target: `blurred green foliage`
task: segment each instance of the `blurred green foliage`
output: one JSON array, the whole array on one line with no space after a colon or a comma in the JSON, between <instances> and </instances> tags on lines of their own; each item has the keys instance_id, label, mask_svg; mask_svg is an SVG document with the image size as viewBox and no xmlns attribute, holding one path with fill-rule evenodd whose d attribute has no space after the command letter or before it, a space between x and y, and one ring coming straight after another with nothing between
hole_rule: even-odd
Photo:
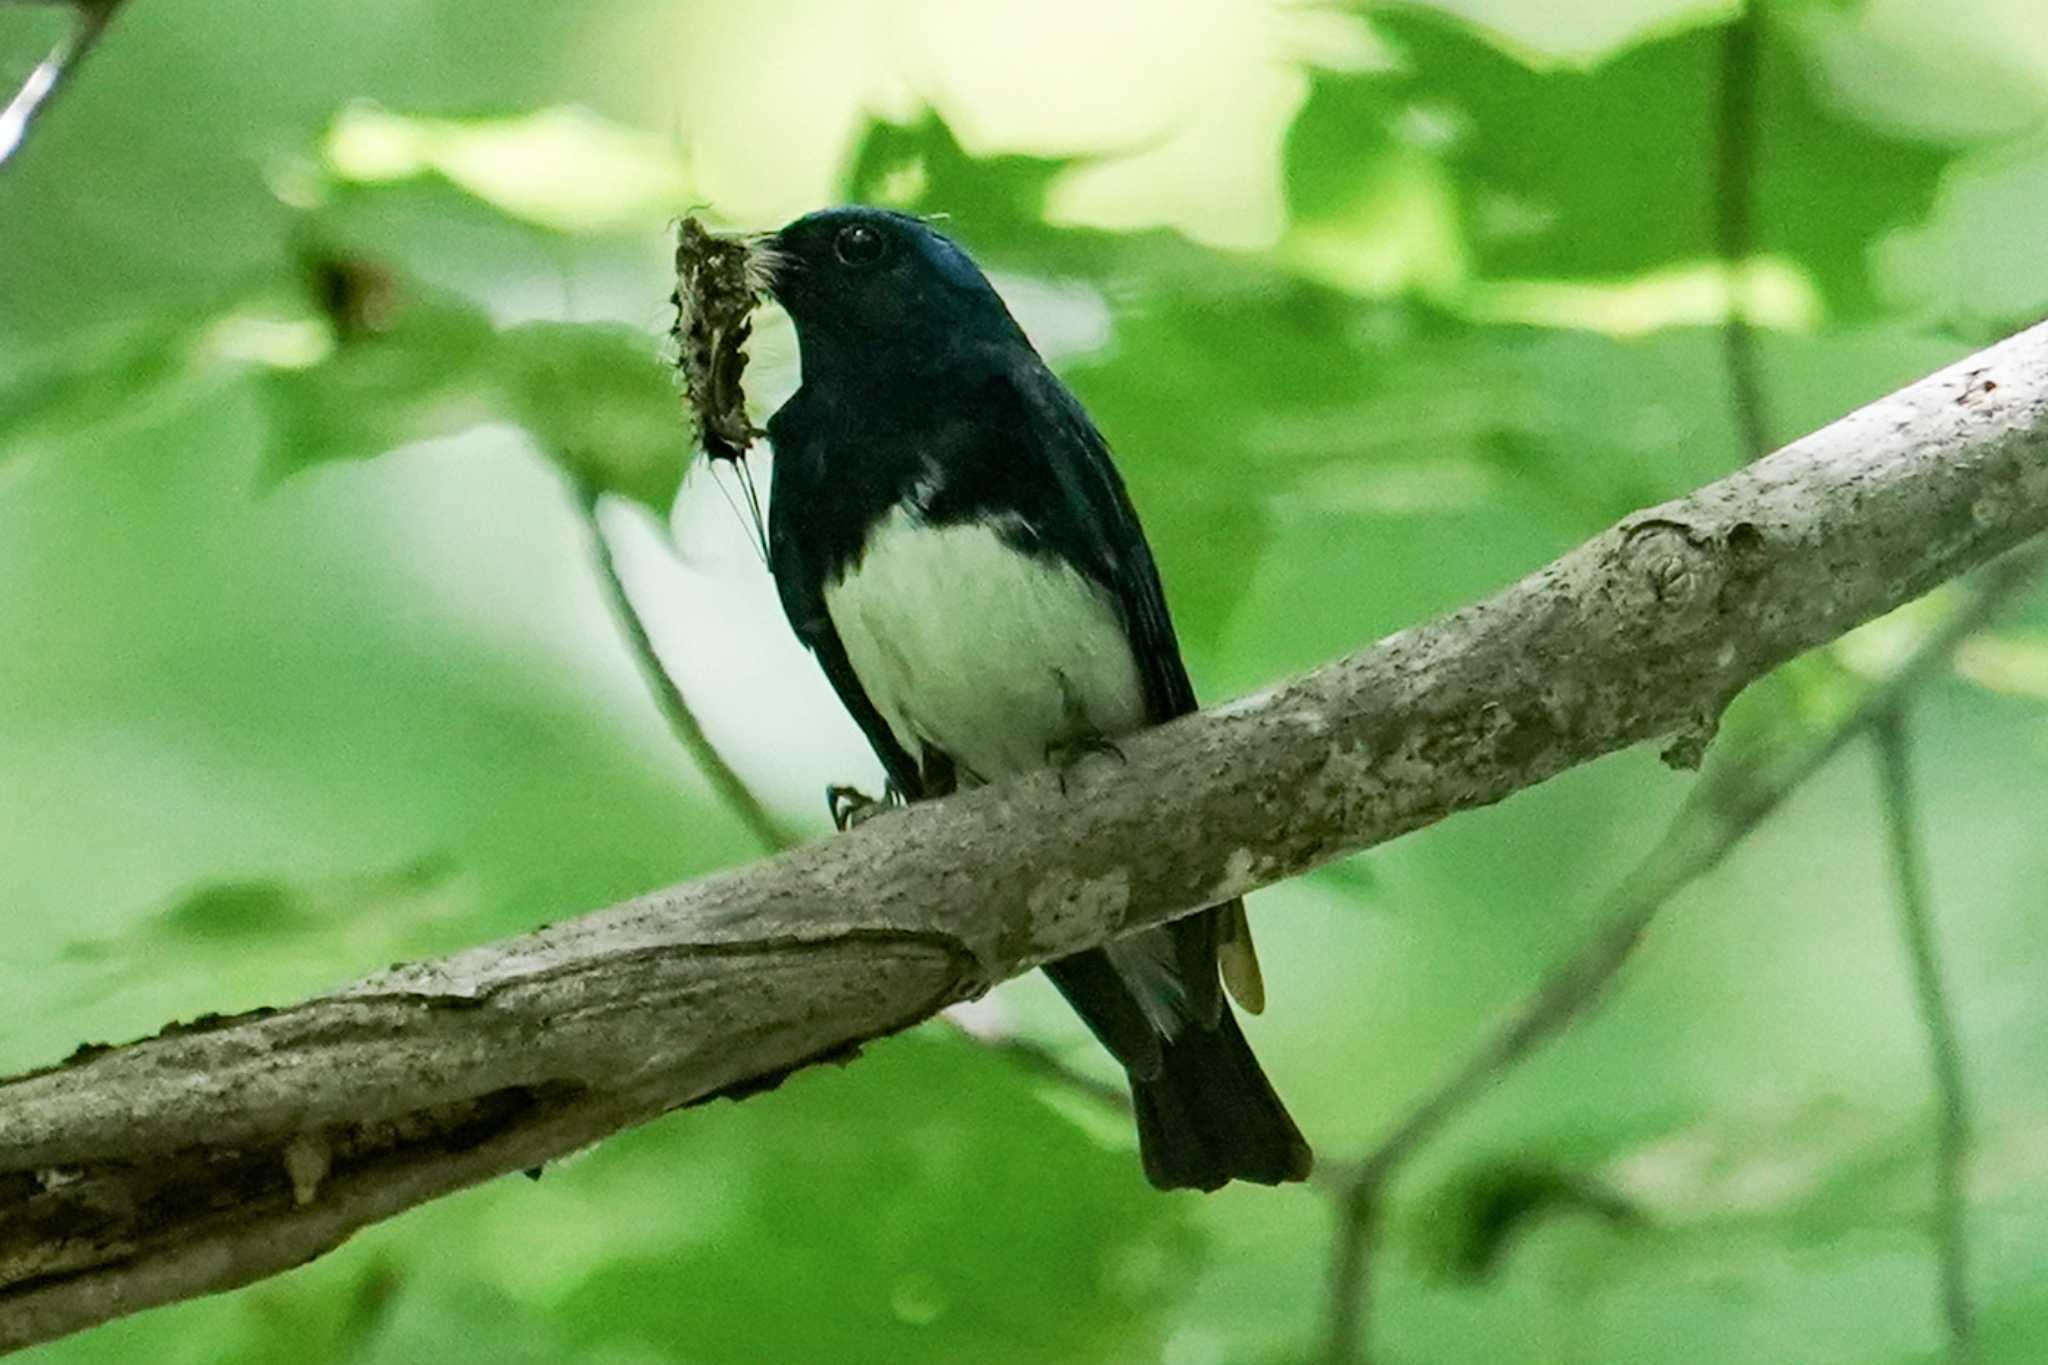
<instances>
[{"instance_id":1,"label":"blurred green foliage","mask_svg":"<svg viewBox=\"0 0 2048 1365\"><path fill-rule=\"evenodd\" d=\"M0 1067L13 1070L201 1012L283 1001L396 958L477 942L752 856L750 839L676 752L605 610L570 483L663 511L677 492L687 437L661 357L668 216L701 204L757 226L840 196L936 211L1009 284L1092 299L1108 329L1060 360L1122 456L1207 697L1237 694L1503 584L1636 506L1681 492L1741 459L1718 323L1741 292L1778 434L1796 435L2048 310L2048 53L2028 1L1776 3L1759 23L1752 256L1737 292L1713 260L1723 4L1482 0L1354 11L1286 6L1114 7L701 5L367 0L341 8L135 3L0 182ZM1319 1188L1163 1198L1144 1187L1124 1125L939 1025L745 1103L697 1107L553 1168L415 1211L293 1275L44 1347L37 1361L1299 1361L1318 1351L1331 1213ZM1914 1362L1936 1357L1927 1073L1892 922L1869 774L1852 755L1683 900L1603 1012L1517 1073L1423 1156L1395 1192L1372 1330L1385 1360ZM1328 1160L1382 1134L1571 937L1675 807L1690 780L1630 753L1257 899L1273 1008L1251 1026L1269 1069ZM1983 1131L1971 1174L1973 1267L1990 1360L2048 1356L2048 992L2048 839L2048 607L2036 606L1929 692L1918 716L1933 872ZM1745 697L1731 727L1813 724L1919 627L1910 610ZM1100 1065L1041 983L1001 993L1018 1028ZM0 73L25 73L50 35L20 7L0 13ZM1126 69L1113 99L1060 80L1103 50ZM804 764L803 727L739 707L739 717ZM986 73L1036 72L1037 110Z\"/></svg>"}]
</instances>

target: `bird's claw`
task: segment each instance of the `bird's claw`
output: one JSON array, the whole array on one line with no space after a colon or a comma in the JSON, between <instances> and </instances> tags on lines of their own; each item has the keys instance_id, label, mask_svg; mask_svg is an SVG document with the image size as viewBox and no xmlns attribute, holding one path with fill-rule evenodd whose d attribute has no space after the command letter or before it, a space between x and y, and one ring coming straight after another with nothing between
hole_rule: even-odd
<instances>
[{"instance_id":1,"label":"bird's claw","mask_svg":"<svg viewBox=\"0 0 2048 1365\"><path fill-rule=\"evenodd\" d=\"M835 829L842 832L854 828L879 815L901 804L901 798L893 784L886 784L881 798L872 797L851 785L829 785L826 790L828 806Z\"/></svg>"}]
</instances>

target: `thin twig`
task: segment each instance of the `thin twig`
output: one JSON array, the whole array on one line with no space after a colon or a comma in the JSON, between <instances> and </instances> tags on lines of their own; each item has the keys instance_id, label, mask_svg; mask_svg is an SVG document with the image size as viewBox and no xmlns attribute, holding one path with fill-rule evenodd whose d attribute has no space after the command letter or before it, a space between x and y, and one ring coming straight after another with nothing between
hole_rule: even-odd
<instances>
[{"instance_id":1,"label":"thin twig","mask_svg":"<svg viewBox=\"0 0 2048 1365\"><path fill-rule=\"evenodd\" d=\"M1581 1016L1613 981L1663 907L1682 889L1711 869L1803 782L1852 740L1885 721L1914 689L1947 663L1956 648L2011 600L2048 562L2048 543L2035 543L1986 568L1976 593L1927 636L1907 659L1828 730L1776 760L1769 745L1757 747L1763 758L1727 763L1704 780L1659 841L1613 891L1593 930L1510 1011L1504 1023L1351 1170L1337 1190L1339 1217L1331 1282L1325 1357L1333 1365L1347 1365L1363 1359L1362 1338L1369 1295L1376 1207L1393 1174L1415 1151L1537 1048Z\"/></svg>"},{"instance_id":2,"label":"thin twig","mask_svg":"<svg viewBox=\"0 0 2048 1365\"><path fill-rule=\"evenodd\" d=\"M76 14L74 27L30 73L0 115L0 169L6 166L25 142L32 125L46 112L60 91L73 81L81 65L97 44L120 5L121 0L75 0L71 6Z\"/></svg>"},{"instance_id":3,"label":"thin twig","mask_svg":"<svg viewBox=\"0 0 2048 1365\"><path fill-rule=\"evenodd\" d=\"M1373 1288L1370 1261L1376 1250L1380 1225L1382 1179L1366 1177L1370 1157L1338 1187L1337 1226L1335 1232L1325 1355L1328 1365L1354 1365L1367 1359L1365 1338Z\"/></svg>"},{"instance_id":4,"label":"thin twig","mask_svg":"<svg viewBox=\"0 0 2048 1365\"><path fill-rule=\"evenodd\" d=\"M1131 1108L1130 1095L1123 1087L1088 1074L1071 1066L1052 1049L1028 1037L1012 1032L984 1033L949 1014L943 1016L957 1031L991 1051L1007 1056L1028 1072L1099 1104L1126 1114Z\"/></svg>"},{"instance_id":5,"label":"thin twig","mask_svg":"<svg viewBox=\"0 0 2048 1365\"><path fill-rule=\"evenodd\" d=\"M1745 459L1757 459L1773 448L1763 393L1755 335L1746 310L1746 274L1754 243L1758 68L1762 21L1762 0L1751 0L1723 29L1716 121L1716 251L1722 262L1728 294L1722 339L1731 403Z\"/></svg>"},{"instance_id":6,"label":"thin twig","mask_svg":"<svg viewBox=\"0 0 2048 1365\"><path fill-rule=\"evenodd\" d=\"M1927 871L1920 836L1907 725L1902 708L1882 714L1872 731L1878 759L1901 928L1911 965L1916 1003L1925 1034L1938 1106L1936 1196L1932 1227L1939 1265L1941 1307L1950 1359L1964 1362L1972 1357L1973 1316L1968 1287L1967 1209L1964 1186L1972 1132L1959 1033L1944 983L1931 910Z\"/></svg>"},{"instance_id":7,"label":"thin twig","mask_svg":"<svg viewBox=\"0 0 2048 1365\"><path fill-rule=\"evenodd\" d=\"M629 596L597 514L599 494L589 483L572 480L573 498L585 525L599 579L614 617L631 650L643 680L671 730L715 792L752 835L764 853L788 848L795 840L742 781L710 741L657 654L643 622Z\"/></svg>"}]
</instances>

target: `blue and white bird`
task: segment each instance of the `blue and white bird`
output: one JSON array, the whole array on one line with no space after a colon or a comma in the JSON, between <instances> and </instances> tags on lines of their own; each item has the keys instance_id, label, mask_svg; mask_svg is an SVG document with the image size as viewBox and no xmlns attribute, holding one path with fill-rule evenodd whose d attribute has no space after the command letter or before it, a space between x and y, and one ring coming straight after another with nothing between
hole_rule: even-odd
<instances>
[{"instance_id":1,"label":"blue and white bird","mask_svg":"<svg viewBox=\"0 0 2048 1365\"><path fill-rule=\"evenodd\" d=\"M774 455L768 530L770 564L787 617L878 754L894 789L913 802L1042 766L1196 707L1152 556L1104 440L1076 398L1047 368L980 269L959 246L917 217L853 206L813 213L754 241L754 264L796 327L802 385L768 422ZM1128 1073L1145 1171L1158 1187L1214 1189L1235 1178L1270 1184L1306 1178L1312 1154L1251 1053L1221 987L1257 1012L1263 993L1241 902L1232 902L1047 966L1058 989Z\"/></svg>"}]
</instances>

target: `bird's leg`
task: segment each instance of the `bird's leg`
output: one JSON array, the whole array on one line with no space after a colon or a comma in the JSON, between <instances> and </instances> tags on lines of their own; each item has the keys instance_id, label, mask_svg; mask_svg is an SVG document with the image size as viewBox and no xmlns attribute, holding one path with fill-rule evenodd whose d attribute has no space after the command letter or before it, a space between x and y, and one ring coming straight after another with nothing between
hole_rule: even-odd
<instances>
[{"instance_id":1,"label":"bird's leg","mask_svg":"<svg viewBox=\"0 0 2048 1365\"><path fill-rule=\"evenodd\" d=\"M874 817L903 804L901 796L893 782L885 782L882 796L876 799L849 785L829 785L826 790L828 805L835 829L842 832L856 827Z\"/></svg>"}]
</instances>

